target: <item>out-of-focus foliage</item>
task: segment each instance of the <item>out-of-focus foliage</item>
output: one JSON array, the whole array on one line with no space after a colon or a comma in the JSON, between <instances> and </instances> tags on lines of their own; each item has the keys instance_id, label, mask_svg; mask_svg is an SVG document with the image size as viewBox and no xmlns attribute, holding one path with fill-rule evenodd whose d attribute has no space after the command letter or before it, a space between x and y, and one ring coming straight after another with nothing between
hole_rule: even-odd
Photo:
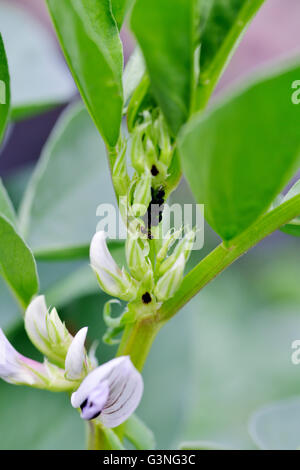
<instances>
[{"instance_id":1,"label":"out-of-focus foliage","mask_svg":"<svg viewBox=\"0 0 300 470\"><path fill-rule=\"evenodd\" d=\"M75 87L72 79L57 50L54 40L49 32L31 15L24 9L5 0L0 2L0 28L8 58L11 80L12 109L11 118L18 119L32 115L58 104L68 102L75 93Z\"/></svg>"},{"instance_id":2,"label":"out-of-focus foliage","mask_svg":"<svg viewBox=\"0 0 300 470\"><path fill-rule=\"evenodd\" d=\"M299 450L300 446L300 397L292 398L272 403L261 408L251 417L249 428L250 434L255 444L262 450Z\"/></svg>"},{"instance_id":3,"label":"out-of-focus foliage","mask_svg":"<svg viewBox=\"0 0 300 470\"><path fill-rule=\"evenodd\" d=\"M61 257L81 255L87 256L90 241L96 230L97 220L96 211L99 204L103 202L116 205L113 189L109 184L109 170L105 154L105 147L93 123L86 110L80 105L72 105L62 116L57 123L45 147L40 160L28 185L22 204L20 214L22 232L36 255L47 257Z\"/></svg>"}]
</instances>

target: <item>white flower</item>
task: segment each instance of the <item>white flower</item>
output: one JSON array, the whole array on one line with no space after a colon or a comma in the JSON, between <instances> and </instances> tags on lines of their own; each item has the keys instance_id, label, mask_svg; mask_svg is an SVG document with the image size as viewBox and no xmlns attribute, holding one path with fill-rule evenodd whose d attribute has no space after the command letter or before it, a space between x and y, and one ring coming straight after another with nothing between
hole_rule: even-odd
<instances>
[{"instance_id":1,"label":"white flower","mask_svg":"<svg viewBox=\"0 0 300 470\"><path fill-rule=\"evenodd\" d=\"M25 357L16 351L7 339L0 327L0 377L6 382L19 385L28 385L37 388L58 391L70 390L75 384L64 380L64 371L53 365L46 362L42 364L29 358Z\"/></svg>"},{"instance_id":2,"label":"white flower","mask_svg":"<svg viewBox=\"0 0 300 470\"><path fill-rule=\"evenodd\" d=\"M185 257L182 252L177 260L169 270L161 277L159 279L155 287L154 292L156 296L159 301L164 301L172 297L179 287L181 283L183 278L183 274L185 266Z\"/></svg>"},{"instance_id":3,"label":"white flower","mask_svg":"<svg viewBox=\"0 0 300 470\"><path fill-rule=\"evenodd\" d=\"M46 356L53 361L61 366L64 365L66 355L73 338L68 331L63 323L60 319L55 308L53 308L49 314L46 304L44 296L38 296L30 303L25 313L25 328L28 335L33 344Z\"/></svg>"},{"instance_id":4,"label":"white flower","mask_svg":"<svg viewBox=\"0 0 300 470\"><path fill-rule=\"evenodd\" d=\"M65 368L66 378L70 380L77 380L81 378L83 374L87 367L87 358L84 345L88 329L87 327L84 327L76 334L68 350L65 362Z\"/></svg>"},{"instance_id":5,"label":"white flower","mask_svg":"<svg viewBox=\"0 0 300 470\"><path fill-rule=\"evenodd\" d=\"M97 276L98 281L102 289L109 294L113 296L118 297L123 300L131 300L135 298L136 294L136 287L133 281L124 269L120 269L112 257L107 247L106 240L106 236L104 231L98 231L94 236L91 242L90 249L90 259L91 265Z\"/></svg>"},{"instance_id":6,"label":"white flower","mask_svg":"<svg viewBox=\"0 0 300 470\"><path fill-rule=\"evenodd\" d=\"M126 421L131 414L135 411L141 399L143 391L143 382L141 374L136 370L128 356L123 356L114 359L100 366L89 374L83 381L77 391L72 394L71 399L72 406L75 408L81 408L81 417L86 420L97 419L105 426L109 428L113 428Z\"/></svg>"}]
</instances>

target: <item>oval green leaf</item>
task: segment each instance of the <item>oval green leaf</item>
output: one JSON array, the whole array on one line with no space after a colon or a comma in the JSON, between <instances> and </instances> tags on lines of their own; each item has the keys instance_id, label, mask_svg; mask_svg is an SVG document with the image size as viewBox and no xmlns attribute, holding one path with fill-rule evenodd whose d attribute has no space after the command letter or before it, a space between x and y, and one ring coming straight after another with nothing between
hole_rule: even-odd
<instances>
[{"instance_id":1,"label":"oval green leaf","mask_svg":"<svg viewBox=\"0 0 300 470\"><path fill-rule=\"evenodd\" d=\"M300 107L293 104L291 98L291 85L300 72L300 66L297 64L276 72L270 76L262 78L214 106L209 112L196 116L185 128L181 136L179 145L183 169L197 202L205 204L205 213L207 221L224 240L229 240L245 230L268 208L277 195L288 182L299 165L300 149L300 130L299 125Z\"/></svg>"},{"instance_id":2,"label":"oval green leaf","mask_svg":"<svg viewBox=\"0 0 300 470\"><path fill-rule=\"evenodd\" d=\"M154 95L161 107L174 134L177 134L183 123L188 119L192 104L194 85L194 54L196 43L196 31L195 18L198 0L142 0L138 0L133 8L131 19L131 27L138 41L143 52L150 77Z\"/></svg>"},{"instance_id":3,"label":"oval green leaf","mask_svg":"<svg viewBox=\"0 0 300 470\"><path fill-rule=\"evenodd\" d=\"M87 0L83 2L79 0L46 0L65 56L83 99L97 127L107 144L112 147L116 145L120 131L123 103L122 81L123 59L122 46L117 25L112 13L110 0Z\"/></svg>"},{"instance_id":4,"label":"oval green leaf","mask_svg":"<svg viewBox=\"0 0 300 470\"><path fill-rule=\"evenodd\" d=\"M26 308L32 298L38 291L39 286L35 260L30 250L23 240L12 225L4 216L0 215L0 274L5 280L19 302L22 308Z\"/></svg>"}]
</instances>

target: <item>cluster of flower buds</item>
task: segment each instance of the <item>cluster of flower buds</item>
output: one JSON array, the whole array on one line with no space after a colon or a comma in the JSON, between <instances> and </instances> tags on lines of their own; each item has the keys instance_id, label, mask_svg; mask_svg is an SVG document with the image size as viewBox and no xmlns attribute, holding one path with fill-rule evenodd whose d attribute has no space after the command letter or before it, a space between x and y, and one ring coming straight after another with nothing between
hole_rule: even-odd
<instances>
[{"instance_id":1,"label":"cluster of flower buds","mask_svg":"<svg viewBox=\"0 0 300 470\"><path fill-rule=\"evenodd\" d=\"M150 259L150 241L146 238L142 238L129 232L126 242L126 259L130 274L126 272L124 268L120 269L113 259L107 247L104 232L97 232L94 236L91 245L90 257L92 266L102 289L109 294L129 302L129 308L134 304L151 304L152 312L155 304L166 300L173 296L178 289L182 281L185 266L193 246L195 235L195 230L189 230L181 237L183 230L171 231L165 237L161 247L156 256L154 262ZM171 248L176 242L176 245L170 253ZM135 320L130 315L130 321Z\"/></svg>"},{"instance_id":2,"label":"cluster of flower buds","mask_svg":"<svg viewBox=\"0 0 300 470\"><path fill-rule=\"evenodd\" d=\"M96 419L100 423L107 427L113 428L125 421L135 410L140 402L143 391L143 381L141 375L135 368L127 356L123 356L98 366L93 354L88 355L85 348L85 342L88 328L83 328L73 337L59 317L55 309L48 310L43 296L38 296L29 305L25 313L25 326L28 336L37 348L46 357L43 363L25 357L16 351L0 328L0 377L7 382L19 385L27 385L32 387L54 391L65 391L72 392L71 399L72 407L81 409L81 417L86 420Z\"/></svg>"},{"instance_id":3,"label":"cluster of flower buds","mask_svg":"<svg viewBox=\"0 0 300 470\"><path fill-rule=\"evenodd\" d=\"M154 112L144 111L142 122L135 127L132 135L131 156L131 162L138 175L143 175L145 172L145 168L150 172L155 179L157 185L165 181L171 163L174 150L168 128L162 113L156 110Z\"/></svg>"}]
</instances>

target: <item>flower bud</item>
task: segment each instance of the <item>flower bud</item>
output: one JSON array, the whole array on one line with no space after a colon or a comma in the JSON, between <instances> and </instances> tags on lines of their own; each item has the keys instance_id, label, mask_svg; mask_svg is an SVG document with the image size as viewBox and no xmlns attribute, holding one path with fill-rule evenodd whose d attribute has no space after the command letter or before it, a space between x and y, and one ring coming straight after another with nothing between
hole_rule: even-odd
<instances>
[{"instance_id":1,"label":"flower bud","mask_svg":"<svg viewBox=\"0 0 300 470\"><path fill-rule=\"evenodd\" d=\"M184 254L181 254L177 260L173 265L163 276L159 278L154 290L155 295L159 301L164 301L172 297L179 287L182 281L185 264L185 259Z\"/></svg>"},{"instance_id":2,"label":"flower bud","mask_svg":"<svg viewBox=\"0 0 300 470\"><path fill-rule=\"evenodd\" d=\"M160 263L166 258L169 250L176 241L181 235L182 233L182 229L180 229L176 231L172 228L164 237L164 241L162 245L157 254L157 261Z\"/></svg>"},{"instance_id":3,"label":"flower bud","mask_svg":"<svg viewBox=\"0 0 300 470\"><path fill-rule=\"evenodd\" d=\"M25 313L25 328L28 335L33 344L46 356L51 360L61 366L63 366L68 349L72 341L72 337L60 319L55 308L53 308L49 314L46 304L44 296L38 296L30 303Z\"/></svg>"},{"instance_id":4,"label":"flower bud","mask_svg":"<svg viewBox=\"0 0 300 470\"><path fill-rule=\"evenodd\" d=\"M65 377L69 380L78 380L83 378L87 371L88 365L88 359L86 354L84 345L88 329L89 328L85 327L78 331L73 340L68 350L65 362Z\"/></svg>"},{"instance_id":5,"label":"flower bud","mask_svg":"<svg viewBox=\"0 0 300 470\"><path fill-rule=\"evenodd\" d=\"M143 138L144 132L137 128L134 132L132 137L131 144L131 161L133 168L138 172L136 173L142 174L145 170L145 155L143 142Z\"/></svg>"},{"instance_id":6,"label":"flower bud","mask_svg":"<svg viewBox=\"0 0 300 470\"><path fill-rule=\"evenodd\" d=\"M159 159L167 168L169 167L171 162L173 153L173 149L167 124L162 114L156 119L154 125L155 136L157 143L158 147L160 148L160 152Z\"/></svg>"},{"instance_id":7,"label":"flower bud","mask_svg":"<svg viewBox=\"0 0 300 470\"><path fill-rule=\"evenodd\" d=\"M142 217L146 213L152 198L151 194L151 190L152 180L151 173L147 171L147 172L143 174L137 183L135 188L133 200L133 204L131 208L131 211L135 217Z\"/></svg>"},{"instance_id":8,"label":"flower bud","mask_svg":"<svg viewBox=\"0 0 300 470\"><path fill-rule=\"evenodd\" d=\"M126 146L125 142L124 142L120 151L115 161L112 171L112 178L114 186L118 196L122 196L126 195L128 190L129 184L129 178L127 173L126 164Z\"/></svg>"},{"instance_id":9,"label":"flower bud","mask_svg":"<svg viewBox=\"0 0 300 470\"><path fill-rule=\"evenodd\" d=\"M96 274L100 287L106 292L111 295L127 301L134 299L137 293L137 287L135 281L125 272L124 268L121 270L112 257L107 247L105 233L102 231L98 231L93 238L90 247L90 257L91 265Z\"/></svg>"},{"instance_id":10,"label":"flower bud","mask_svg":"<svg viewBox=\"0 0 300 470\"><path fill-rule=\"evenodd\" d=\"M26 357L17 352L6 338L2 330L0 328L0 377L6 382L18 385L26 385L41 389L46 389L54 391L63 391L72 390L75 386L64 379L64 371L56 366L47 362L41 363Z\"/></svg>"},{"instance_id":11,"label":"flower bud","mask_svg":"<svg viewBox=\"0 0 300 470\"><path fill-rule=\"evenodd\" d=\"M134 237L128 236L126 243L126 256L127 264L132 275L137 281L142 281L145 276L153 275L152 265L148 257L149 251L149 242L146 240Z\"/></svg>"},{"instance_id":12,"label":"flower bud","mask_svg":"<svg viewBox=\"0 0 300 470\"><path fill-rule=\"evenodd\" d=\"M195 237L195 231L191 230L179 241L172 254L163 261L158 270L160 276L167 272L182 254L184 254L185 264L189 258L193 245Z\"/></svg>"}]
</instances>

